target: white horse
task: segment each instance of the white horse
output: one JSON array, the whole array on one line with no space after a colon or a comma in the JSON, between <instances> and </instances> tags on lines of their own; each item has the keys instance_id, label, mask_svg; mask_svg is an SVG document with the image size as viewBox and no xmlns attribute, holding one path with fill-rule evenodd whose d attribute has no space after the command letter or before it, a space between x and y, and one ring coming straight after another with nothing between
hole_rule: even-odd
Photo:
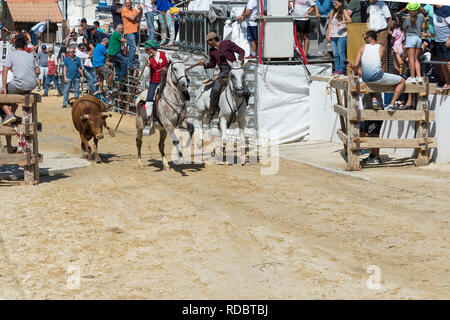
<instances>
[{"instance_id":1,"label":"white horse","mask_svg":"<svg viewBox=\"0 0 450 320\"><path fill-rule=\"evenodd\" d=\"M187 120L187 113L185 99L183 92L187 92L189 82L185 72L185 65L177 55L173 55L169 60L169 64L167 72L166 84L157 105L154 103L153 118L153 127L158 130L160 134L159 149L162 157L163 169L167 171L170 167L165 156L164 143L168 133L171 138L173 143L177 150L178 160L179 163L184 163L183 156L179 144L179 140L175 133L175 128L182 128L188 130L189 137L185 144L189 147L195 127ZM148 125L150 119L143 108L145 104L147 95L147 90L143 90L139 95L136 101L136 128L137 130L136 143L138 154L138 167L142 167L141 150L144 127ZM158 95L158 90L155 94L155 100Z\"/></svg>"},{"instance_id":2,"label":"white horse","mask_svg":"<svg viewBox=\"0 0 450 320\"><path fill-rule=\"evenodd\" d=\"M220 95L219 104L219 124L218 128L220 132L222 147L226 141L226 130L235 120L238 124L239 130L239 140L241 146L245 146L245 135L246 117L247 102L245 98L244 86L245 82L245 73L241 62L237 61L233 62L226 61L230 67L230 71L226 88ZM203 119L210 106L210 95L212 87L211 85L202 85L198 91L194 104L199 116L199 120Z\"/></svg>"}]
</instances>

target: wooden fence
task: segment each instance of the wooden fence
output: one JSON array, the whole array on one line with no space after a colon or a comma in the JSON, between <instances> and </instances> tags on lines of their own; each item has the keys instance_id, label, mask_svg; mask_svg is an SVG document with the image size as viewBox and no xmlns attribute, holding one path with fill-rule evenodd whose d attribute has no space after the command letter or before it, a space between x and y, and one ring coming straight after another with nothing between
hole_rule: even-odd
<instances>
[{"instance_id":1,"label":"wooden fence","mask_svg":"<svg viewBox=\"0 0 450 320\"><path fill-rule=\"evenodd\" d=\"M0 95L0 104L22 104L22 117L17 120L13 126L6 126L0 125L0 136L14 136L19 135L18 139L23 138L24 147L22 148L24 153L18 153L8 154L5 148L1 147L1 140L0 143L0 165L13 164L24 167L24 180L25 184L37 184L39 181L39 161L42 160L42 155L38 151L38 132L41 128L41 124L37 122L37 102L41 102L41 96L37 94L24 95L12 94Z\"/></svg>"}]
</instances>

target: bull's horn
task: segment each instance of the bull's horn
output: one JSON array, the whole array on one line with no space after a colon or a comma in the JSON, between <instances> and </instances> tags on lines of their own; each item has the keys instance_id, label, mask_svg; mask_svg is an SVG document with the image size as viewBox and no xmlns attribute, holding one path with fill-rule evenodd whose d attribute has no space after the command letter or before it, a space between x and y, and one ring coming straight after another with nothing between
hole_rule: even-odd
<instances>
[{"instance_id":1,"label":"bull's horn","mask_svg":"<svg viewBox=\"0 0 450 320\"><path fill-rule=\"evenodd\" d=\"M83 120L88 120L89 119L89 115L87 114L85 114L81 116L80 119Z\"/></svg>"},{"instance_id":2,"label":"bull's horn","mask_svg":"<svg viewBox=\"0 0 450 320\"><path fill-rule=\"evenodd\" d=\"M112 117L112 114L111 114L107 112L102 112L102 117Z\"/></svg>"}]
</instances>

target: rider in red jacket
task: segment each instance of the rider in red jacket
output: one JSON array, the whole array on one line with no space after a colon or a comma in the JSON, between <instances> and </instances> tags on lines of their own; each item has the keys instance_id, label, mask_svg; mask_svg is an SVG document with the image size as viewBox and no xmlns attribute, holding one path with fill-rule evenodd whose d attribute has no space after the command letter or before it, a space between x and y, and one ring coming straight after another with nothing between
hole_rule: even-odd
<instances>
[{"instance_id":1,"label":"rider in red jacket","mask_svg":"<svg viewBox=\"0 0 450 320\"><path fill-rule=\"evenodd\" d=\"M165 76L165 72L167 71L168 61L165 52L156 50L159 48L159 44L154 40L149 40L145 42L145 51L149 56L147 59L147 65L150 69L150 77L151 81L148 90L145 106L146 111L149 118L152 114L153 106L153 102L156 90ZM150 128L152 125L152 119L150 119Z\"/></svg>"}]
</instances>

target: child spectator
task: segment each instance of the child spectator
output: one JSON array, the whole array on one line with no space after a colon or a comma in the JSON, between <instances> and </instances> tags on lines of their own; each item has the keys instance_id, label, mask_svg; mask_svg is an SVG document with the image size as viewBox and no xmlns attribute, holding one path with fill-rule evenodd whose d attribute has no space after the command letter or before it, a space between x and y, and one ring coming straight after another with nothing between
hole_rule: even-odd
<instances>
[{"instance_id":1,"label":"child spectator","mask_svg":"<svg viewBox=\"0 0 450 320\"><path fill-rule=\"evenodd\" d=\"M392 20L391 23L389 32L391 35L391 42L393 43L394 67L398 74L402 74L403 70L403 61L402 57L403 51L403 41L405 40L405 36L404 32L402 28L402 23L398 20Z\"/></svg>"},{"instance_id":2,"label":"child spectator","mask_svg":"<svg viewBox=\"0 0 450 320\"><path fill-rule=\"evenodd\" d=\"M408 54L410 71L411 76L407 80L408 83L423 82L423 78L421 76L421 68L420 63L418 58L421 51L422 41L420 37L421 35L422 25L425 20L424 14L419 13L419 9L420 5L416 3L410 3L406 6L410 13L410 16L404 21L403 26L406 32L405 48L406 48Z\"/></svg>"},{"instance_id":3,"label":"child spectator","mask_svg":"<svg viewBox=\"0 0 450 320\"><path fill-rule=\"evenodd\" d=\"M344 63L346 60L347 32L347 27L346 23L353 22L349 14L344 8L344 4L343 0L334 0L334 8L331 14L328 30L328 41L332 43L333 52L335 63L335 71L332 73L341 75L344 74Z\"/></svg>"}]
</instances>

